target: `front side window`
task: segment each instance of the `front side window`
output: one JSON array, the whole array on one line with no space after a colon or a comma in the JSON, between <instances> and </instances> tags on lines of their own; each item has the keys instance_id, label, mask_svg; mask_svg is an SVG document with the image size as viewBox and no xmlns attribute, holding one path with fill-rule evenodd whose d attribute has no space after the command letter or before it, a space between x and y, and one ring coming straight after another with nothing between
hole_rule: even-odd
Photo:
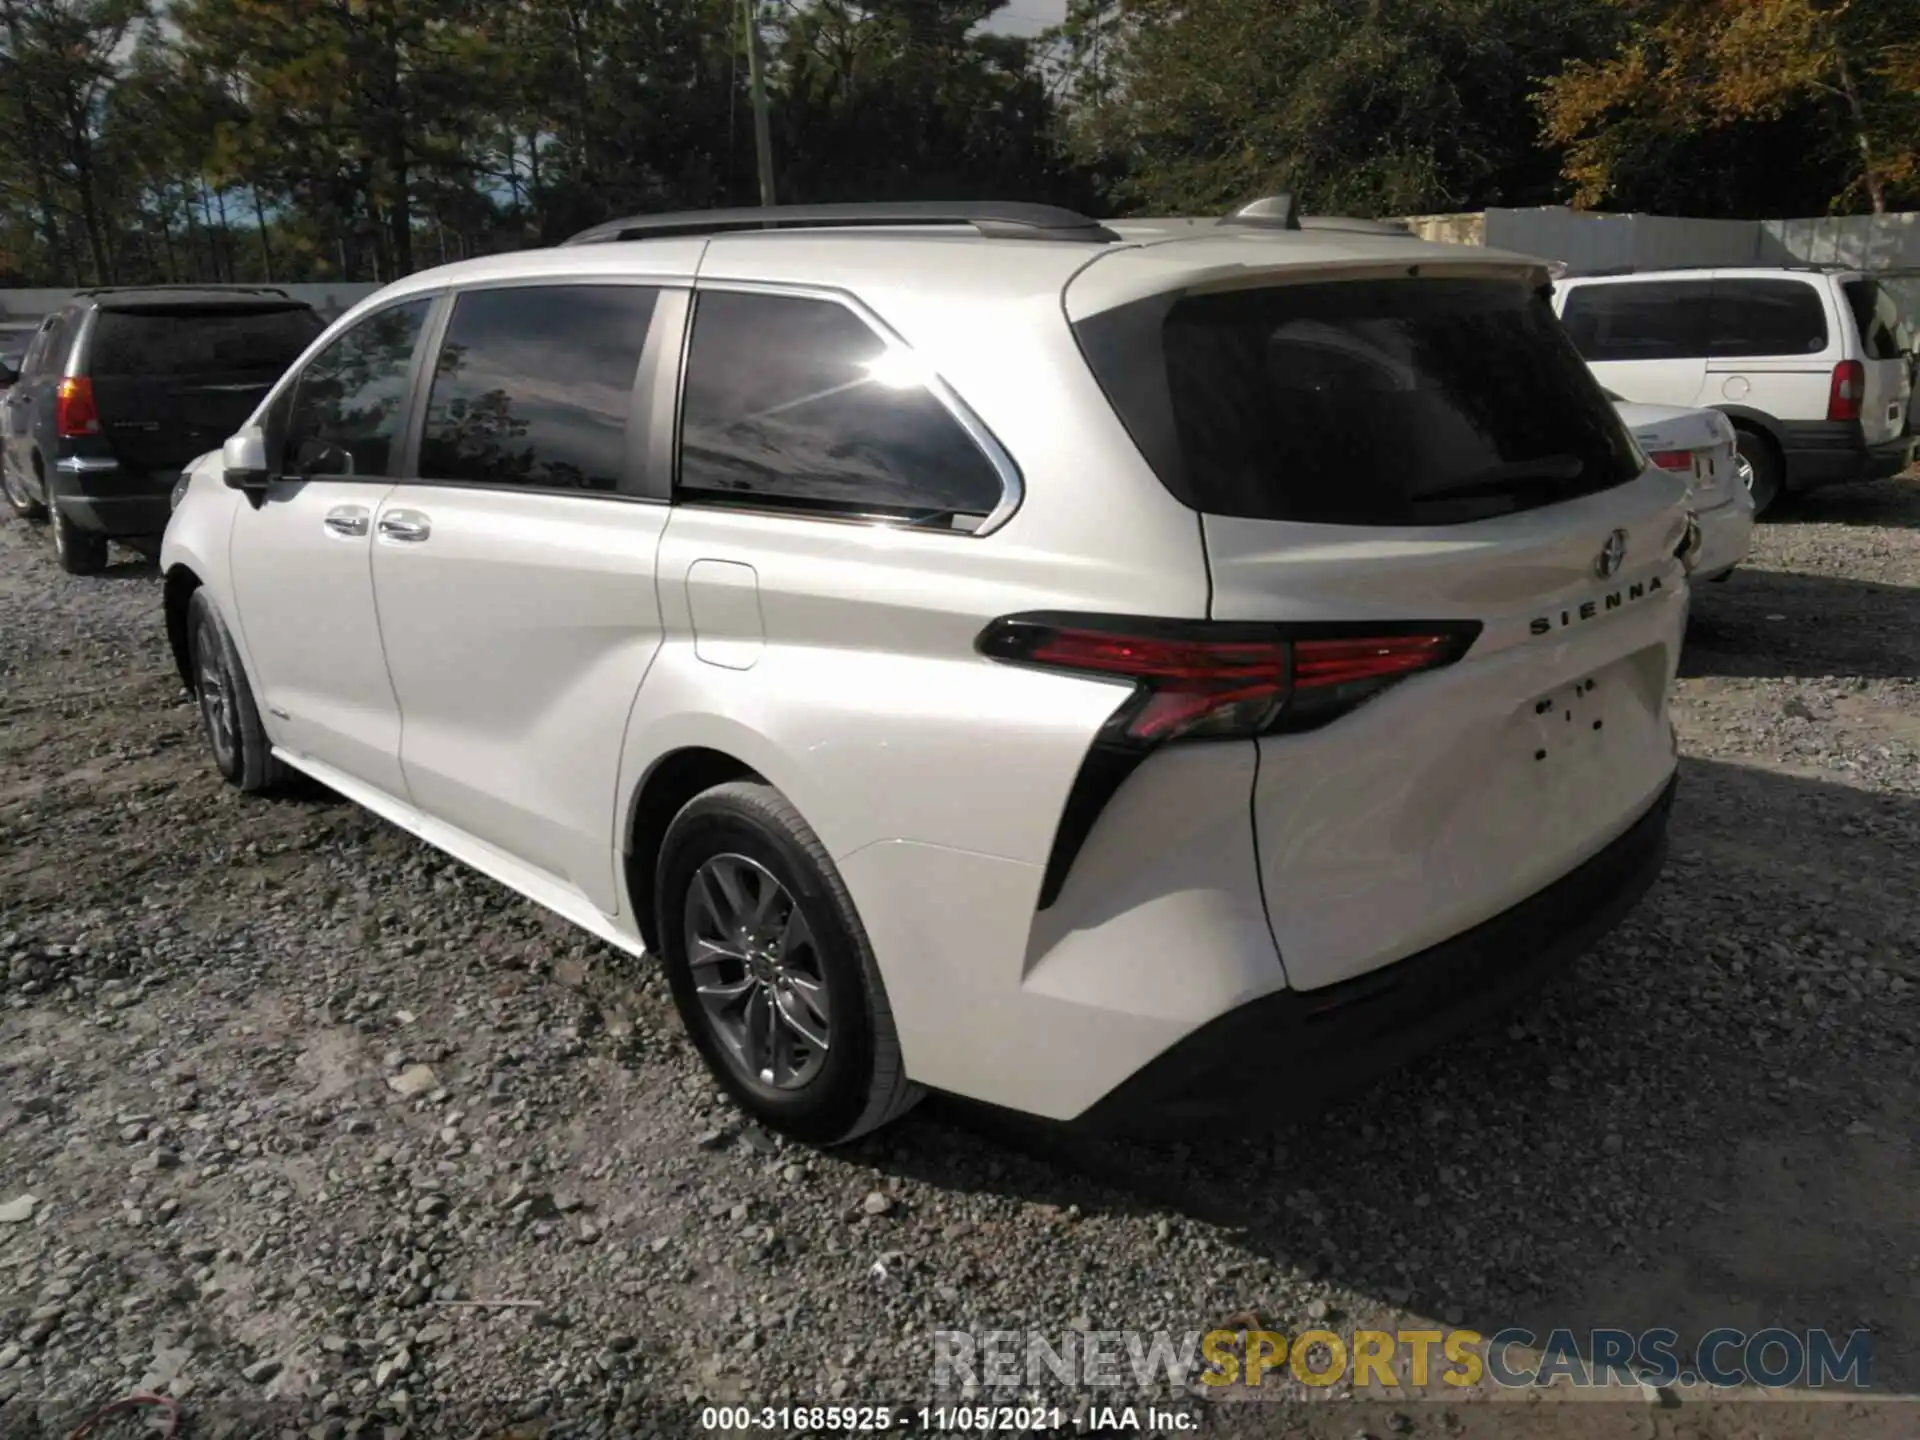
<instances>
[{"instance_id":1,"label":"front side window","mask_svg":"<svg viewBox=\"0 0 1920 1440\"><path fill-rule=\"evenodd\" d=\"M1713 286L1705 281L1668 281L1660 282L1579 285L1571 290L1562 309L1562 322L1582 357L1589 362L1637 361L1706 358Z\"/></svg>"},{"instance_id":2,"label":"front side window","mask_svg":"<svg viewBox=\"0 0 1920 1440\"><path fill-rule=\"evenodd\" d=\"M948 528L973 530L1002 503L1001 475L966 429L929 386L910 352L892 346L847 306L812 297L708 291L697 298L683 400L678 494L684 499L827 514L898 518Z\"/></svg>"},{"instance_id":3,"label":"front side window","mask_svg":"<svg viewBox=\"0 0 1920 1440\"><path fill-rule=\"evenodd\" d=\"M633 388L657 295L654 288L612 285L514 287L470 292L458 297L436 365L419 463L421 478L481 484L608 492L618 490L623 472Z\"/></svg>"},{"instance_id":4,"label":"front side window","mask_svg":"<svg viewBox=\"0 0 1920 1440\"><path fill-rule=\"evenodd\" d=\"M300 373L290 392L281 447L289 473L310 477L318 475L383 477L391 474L405 420L405 403L413 354L433 301L421 298L368 315L321 350Z\"/></svg>"},{"instance_id":5,"label":"front side window","mask_svg":"<svg viewBox=\"0 0 1920 1440\"><path fill-rule=\"evenodd\" d=\"M1822 353L1829 346L1826 309L1813 285L1797 280L1731 279L1718 282L1715 287L1709 353L1716 358L1790 356Z\"/></svg>"}]
</instances>

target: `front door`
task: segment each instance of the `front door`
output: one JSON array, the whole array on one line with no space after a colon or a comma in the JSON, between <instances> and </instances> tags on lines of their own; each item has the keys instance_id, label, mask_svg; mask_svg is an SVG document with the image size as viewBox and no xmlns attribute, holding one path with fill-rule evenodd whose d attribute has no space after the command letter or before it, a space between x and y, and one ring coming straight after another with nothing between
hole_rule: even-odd
<instances>
[{"instance_id":1,"label":"front door","mask_svg":"<svg viewBox=\"0 0 1920 1440\"><path fill-rule=\"evenodd\" d=\"M403 800L407 793L400 767L400 711L382 654L371 567L374 526L402 446L414 359L434 299L425 296L371 313L318 352L268 411L269 452L281 473L264 494L238 507L230 544L230 569L241 636L262 718L276 745L297 760L315 761Z\"/></svg>"}]
</instances>

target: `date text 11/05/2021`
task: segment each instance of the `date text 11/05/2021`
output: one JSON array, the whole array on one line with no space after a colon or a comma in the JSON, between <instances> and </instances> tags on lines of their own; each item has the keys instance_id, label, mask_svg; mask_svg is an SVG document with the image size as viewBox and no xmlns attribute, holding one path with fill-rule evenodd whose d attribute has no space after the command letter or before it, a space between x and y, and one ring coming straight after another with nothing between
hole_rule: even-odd
<instances>
[{"instance_id":1,"label":"date text 11/05/2021","mask_svg":"<svg viewBox=\"0 0 1920 1440\"><path fill-rule=\"evenodd\" d=\"M1097 1406L1086 1409L1059 1406L971 1404L948 1405L855 1405L707 1406L701 1411L701 1429L711 1432L845 1435L898 1431L915 1435L1074 1432L1170 1435L1194 1431L1200 1427L1200 1412L1191 1405L1131 1405Z\"/></svg>"}]
</instances>

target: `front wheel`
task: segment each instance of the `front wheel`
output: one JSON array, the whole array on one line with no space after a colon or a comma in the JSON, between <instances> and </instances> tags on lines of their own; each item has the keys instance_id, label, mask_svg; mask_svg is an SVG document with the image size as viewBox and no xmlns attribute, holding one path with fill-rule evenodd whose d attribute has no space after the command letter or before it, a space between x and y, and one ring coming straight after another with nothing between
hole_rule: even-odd
<instances>
[{"instance_id":1,"label":"front wheel","mask_svg":"<svg viewBox=\"0 0 1920 1440\"><path fill-rule=\"evenodd\" d=\"M657 924L667 976L684 1026L712 1072L743 1110L769 1127L811 1144L831 1144L855 1138L902 1114L920 1095L907 1079L883 985L851 898L818 837L779 792L762 784L735 781L707 791L684 806L669 828L659 858L656 889Z\"/></svg>"},{"instance_id":2,"label":"front wheel","mask_svg":"<svg viewBox=\"0 0 1920 1440\"><path fill-rule=\"evenodd\" d=\"M188 631L195 695L215 766L226 781L248 794L272 788L282 777L282 766L274 757L236 649L218 613L204 590L194 592L188 610Z\"/></svg>"}]
</instances>

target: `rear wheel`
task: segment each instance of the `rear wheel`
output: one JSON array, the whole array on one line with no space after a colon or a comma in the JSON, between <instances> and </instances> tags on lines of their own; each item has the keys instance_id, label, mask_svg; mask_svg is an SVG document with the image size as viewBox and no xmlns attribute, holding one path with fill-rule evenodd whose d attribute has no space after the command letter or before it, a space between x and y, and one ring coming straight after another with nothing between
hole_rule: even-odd
<instances>
[{"instance_id":1,"label":"rear wheel","mask_svg":"<svg viewBox=\"0 0 1920 1440\"><path fill-rule=\"evenodd\" d=\"M252 793L272 788L282 778L283 768L273 756L236 648L205 590L197 590L189 603L188 630L194 687L203 724L215 765L225 780L242 791Z\"/></svg>"},{"instance_id":2,"label":"rear wheel","mask_svg":"<svg viewBox=\"0 0 1920 1440\"><path fill-rule=\"evenodd\" d=\"M1756 516L1764 514L1776 505L1782 492L1784 467L1779 453L1769 438L1755 431L1737 428L1737 463L1741 480L1753 498Z\"/></svg>"},{"instance_id":3,"label":"rear wheel","mask_svg":"<svg viewBox=\"0 0 1920 1440\"><path fill-rule=\"evenodd\" d=\"M68 573L78 575L95 575L106 567L108 556L108 543L105 536L76 526L60 509L57 503L49 506L50 527L57 559L62 569Z\"/></svg>"},{"instance_id":4,"label":"rear wheel","mask_svg":"<svg viewBox=\"0 0 1920 1440\"><path fill-rule=\"evenodd\" d=\"M742 1109L767 1126L810 1143L830 1144L855 1138L902 1114L920 1095L906 1078L885 991L851 898L818 837L779 792L762 784L734 782L706 791L681 810L665 835L656 875L657 926L666 972L684 1025L713 1073Z\"/></svg>"}]
</instances>

